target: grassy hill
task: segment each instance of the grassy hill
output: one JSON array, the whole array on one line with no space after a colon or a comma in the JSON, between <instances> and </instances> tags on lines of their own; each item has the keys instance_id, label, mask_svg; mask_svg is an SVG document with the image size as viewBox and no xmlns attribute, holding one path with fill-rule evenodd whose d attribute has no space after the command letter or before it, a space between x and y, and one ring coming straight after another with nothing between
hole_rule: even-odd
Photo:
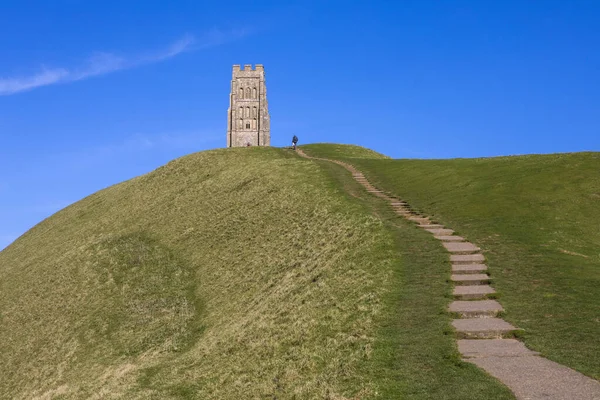
<instances>
[{"instance_id":1,"label":"grassy hill","mask_svg":"<svg viewBox=\"0 0 600 400\"><path fill-rule=\"evenodd\" d=\"M344 154L345 145L309 145L302 148L310 155L343 159L357 167L376 185L408 201L412 206L455 230L460 235L484 248L493 282L507 312L505 319L525 329L524 342L549 358L578 370L600 380L600 153L580 153L470 159L436 160L398 160L357 157Z\"/></svg>"},{"instance_id":2,"label":"grassy hill","mask_svg":"<svg viewBox=\"0 0 600 400\"><path fill-rule=\"evenodd\" d=\"M459 362L445 309L448 299L446 255L431 238L395 217L378 200L366 195L339 166L302 159L290 151L271 148L242 148L202 152L178 159L148 174L98 192L70 206L37 225L0 253L0 399L252 399L481 398L482 393L491 393L497 398L512 398L506 389L474 367ZM379 156L350 146L347 154Z\"/></svg>"}]
</instances>

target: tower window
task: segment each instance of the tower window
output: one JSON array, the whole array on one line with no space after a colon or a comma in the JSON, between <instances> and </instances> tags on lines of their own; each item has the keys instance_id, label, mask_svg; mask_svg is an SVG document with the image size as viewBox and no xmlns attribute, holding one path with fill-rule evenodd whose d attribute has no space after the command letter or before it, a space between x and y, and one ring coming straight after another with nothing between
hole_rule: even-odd
<instances>
[{"instance_id":1,"label":"tower window","mask_svg":"<svg viewBox=\"0 0 600 400\"><path fill-rule=\"evenodd\" d=\"M256 99L257 97L257 89L255 88L253 88L252 93L252 98Z\"/></svg>"},{"instance_id":2,"label":"tower window","mask_svg":"<svg viewBox=\"0 0 600 400\"><path fill-rule=\"evenodd\" d=\"M239 91L239 98L242 99L244 98L244 92L243 88L240 88Z\"/></svg>"},{"instance_id":3,"label":"tower window","mask_svg":"<svg viewBox=\"0 0 600 400\"><path fill-rule=\"evenodd\" d=\"M246 123L246 129L250 129L250 123Z\"/></svg>"}]
</instances>

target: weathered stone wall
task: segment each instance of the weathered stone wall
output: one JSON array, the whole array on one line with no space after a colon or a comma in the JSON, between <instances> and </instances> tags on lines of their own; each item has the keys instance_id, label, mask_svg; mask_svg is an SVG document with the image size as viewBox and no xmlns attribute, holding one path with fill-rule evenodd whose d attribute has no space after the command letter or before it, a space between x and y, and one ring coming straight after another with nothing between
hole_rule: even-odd
<instances>
[{"instance_id":1,"label":"weathered stone wall","mask_svg":"<svg viewBox=\"0 0 600 400\"><path fill-rule=\"evenodd\" d=\"M241 68L239 64L233 66L230 97L230 105L228 110L227 131L227 147L240 147L249 144L253 146L270 146L270 120L268 109L264 68L262 64L256 64L254 69L248 64Z\"/></svg>"}]
</instances>

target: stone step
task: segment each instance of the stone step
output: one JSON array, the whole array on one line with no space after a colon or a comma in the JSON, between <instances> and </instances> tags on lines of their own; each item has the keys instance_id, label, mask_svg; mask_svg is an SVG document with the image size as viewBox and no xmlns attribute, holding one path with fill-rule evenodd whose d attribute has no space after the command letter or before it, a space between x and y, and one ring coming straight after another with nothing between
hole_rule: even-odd
<instances>
[{"instance_id":1,"label":"stone step","mask_svg":"<svg viewBox=\"0 0 600 400\"><path fill-rule=\"evenodd\" d=\"M507 386L514 394L516 399L547 400L600 400L600 383L596 380L567 367L542 357L533 355L534 356L494 356L470 358L465 360L478 366Z\"/></svg>"},{"instance_id":2,"label":"stone step","mask_svg":"<svg viewBox=\"0 0 600 400\"><path fill-rule=\"evenodd\" d=\"M452 253L471 253L480 251L481 249L477 246L472 243L468 242L441 242L446 249L446 250Z\"/></svg>"},{"instance_id":3,"label":"stone step","mask_svg":"<svg viewBox=\"0 0 600 400\"><path fill-rule=\"evenodd\" d=\"M426 225L430 225L431 221L427 218L414 215L407 217L408 220L421 224Z\"/></svg>"},{"instance_id":4,"label":"stone step","mask_svg":"<svg viewBox=\"0 0 600 400\"><path fill-rule=\"evenodd\" d=\"M456 319L451 322L456 331L458 337L462 339L482 339L501 338L517 330L517 328L500 318L475 318L471 319Z\"/></svg>"},{"instance_id":5,"label":"stone step","mask_svg":"<svg viewBox=\"0 0 600 400\"><path fill-rule=\"evenodd\" d=\"M460 339L458 342L458 347L459 351L464 358L498 357L517 357L538 355L539 353L527 349L523 343L515 339Z\"/></svg>"},{"instance_id":6,"label":"stone step","mask_svg":"<svg viewBox=\"0 0 600 400\"><path fill-rule=\"evenodd\" d=\"M503 311L502 305L495 300L484 300L464 301L459 300L451 302L447 311L460 314L461 318L471 318L494 317L501 311Z\"/></svg>"},{"instance_id":7,"label":"stone step","mask_svg":"<svg viewBox=\"0 0 600 400\"><path fill-rule=\"evenodd\" d=\"M466 286L475 285L485 285L489 283L490 277L486 274L451 274L451 280L456 283L460 285Z\"/></svg>"},{"instance_id":8,"label":"stone step","mask_svg":"<svg viewBox=\"0 0 600 400\"><path fill-rule=\"evenodd\" d=\"M487 270L487 266L484 264L453 264L452 267L452 272L454 273L467 274L478 274L482 272Z\"/></svg>"},{"instance_id":9,"label":"stone step","mask_svg":"<svg viewBox=\"0 0 600 400\"><path fill-rule=\"evenodd\" d=\"M470 286L455 286L453 290L453 294L457 300L472 300L483 299L487 298L487 295L495 293L495 290L491 286L487 285L474 285Z\"/></svg>"},{"instance_id":10,"label":"stone step","mask_svg":"<svg viewBox=\"0 0 600 400\"><path fill-rule=\"evenodd\" d=\"M426 230L433 229L444 229L444 226L440 224L430 224L428 225L420 225L420 227L426 229Z\"/></svg>"},{"instance_id":11,"label":"stone step","mask_svg":"<svg viewBox=\"0 0 600 400\"><path fill-rule=\"evenodd\" d=\"M446 242L462 242L466 240L463 237L455 235L442 235L440 236L434 236L435 239Z\"/></svg>"},{"instance_id":12,"label":"stone step","mask_svg":"<svg viewBox=\"0 0 600 400\"><path fill-rule=\"evenodd\" d=\"M451 235L455 232L454 231L450 229L440 228L430 228L426 226L424 226L424 229L429 232L433 234L435 236L440 236Z\"/></svg>"},{"instance_id":13,"label":"stone step","mask_svg":"<svg viewBox=\"0 0 600 400\"><path fill-rule=\"evenodd\" d=\"M485 259L483 255L481 254L451 254L450 257L451 262L458 264L467 264L472 263L470 264L480 263L484 261Z\"/></svg>"}]
</instances>

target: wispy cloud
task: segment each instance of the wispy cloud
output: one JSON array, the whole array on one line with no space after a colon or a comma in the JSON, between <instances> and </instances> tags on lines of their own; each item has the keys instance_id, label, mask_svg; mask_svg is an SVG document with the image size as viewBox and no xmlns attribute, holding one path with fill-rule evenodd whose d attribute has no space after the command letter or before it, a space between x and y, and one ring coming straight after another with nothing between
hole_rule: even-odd
<instances>
[{"instance_id":1,"label":"wispy cloud","mask_svg":"<svg viewBox=\"0 0 600 400\"><path fill-rule=\"evenodd\" d=\"M246 30L223 31L218 29L211 29L198 40L192 35L186 35L171 44L166 48L160 50L125 56L104 52L96 52L78 67L68 68L54 68L42 67L40 71L30 76L0 78L0 96L5 96L49 85L79 81L93 77L121 70L128 69L159 62L175 57L182 53L219 45L245 36L250 32Z\"/></svg>"},{"instance_id":2,"label":"wispy cloud","mask_svg":"<svg viewBox=\"0 0 600 400\"><path fill-rule=\"evenodd\" d=\"M15 78L0 79L0 95L8 95L28 90L42 86L50 85L67 79L70 74L68 70L62 69L44 69L42 71L32 76Z\"/></svg>"},{"instance_id":3,"label":"wispy cloud","mask_svg":"<svg viewBox=\"0 0 600 400\"><path fill-rule=\"evenodd\" d=\"M75 68L49 68L45 67L39 72L31 76L0 79L0 95L9 95L37 88L54 84L72 82L86 79L92 77L106 74L120 70L133 68L143 65L162 61L176 56L191 49L194 42L194 36L188 35L172 44L167 48L149 55L120 56L110 53L96 52L83 63L83 65Z\"/></svg>"}]
</instances>

